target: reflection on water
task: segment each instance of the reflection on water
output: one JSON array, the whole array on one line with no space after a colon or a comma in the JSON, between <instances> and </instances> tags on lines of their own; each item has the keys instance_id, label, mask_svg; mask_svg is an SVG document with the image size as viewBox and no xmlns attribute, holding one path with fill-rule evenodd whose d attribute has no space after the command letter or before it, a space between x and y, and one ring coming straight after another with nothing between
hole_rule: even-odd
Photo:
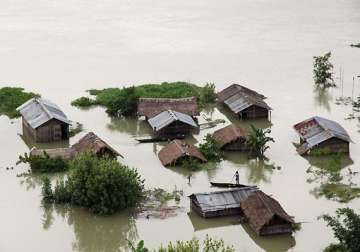
<instances>
[{"instance_id":1,"label":"reflection on water","mask_svg":"<svg viewBox=\"0 0 360 252\"><path fill-rule=\"evenodd\" d=\"M66 176L66 172L62 172L60 173L46 174L46 175L38 173L28 173L20 175L19 176L19 180L21 185L25 186L27 191L32 190L33 190L42 186L42 180L44 176L50 177L49 178L53 181L57 181L64 178Z\"/></svg>"},{"instance_id":2,"label":"reflection on water","mask_svg":"<svg viewBox=\"0 0 360 252\"><path fill-rule=\"evenodd\" d=\"M57 141L58 142L44 143L38 143L36 142L32 139L21 134L19 134L20 137L23 141L28 147L29 149L33 149L31 148L35 147L39 149L46 149L61 148L65 148L70 147L70 145L69 140Z\"/></svg>"},{"instance_id":3,"label":"reflection on water","mask_svg":"<svg viewBox=\"0 0 360 252\"><path fill-rule=\"evenodd\" d=\"M235 216L222 217L218 218L205 218L201 217L196 213L192 211L191 211L187 213L190 220L193 226L195 232L196 231L197 231L209 229L213 228L224 227L232 225L240 225L239 218Z\"/></svg>"},{"instance_id":4,"label":"reflection on water","mask_svg":"<svg viewBox=\"0 0 360 252\"><path fill-rule=\"evenodd\" d=\"M101 251L107 252L108 251L124 251L123 248L127 246L127 240L134 241L138 239L137 231L134 218L127 211L111 216L97 216L90 213L83 209L56 205L55 204L43 206L43 217L42 221L43 227L46 230L51 229L54 219L60 217L66 221L69 225L73 227L76 240L73 242L72 247L74 251L98 252Z\"/></svg>"},{"instance_id":5,"label":"reflection on water","mask_svg":"<svg viewBox=\"0 0 360 252\"><path fill-rule=\"evenodd\" d=\"M331 110L331 103L333 99L333 98L328 89L319 88L315 88L314 91L314 100L315 106L324 108L325 109L330 112Z\"/></svg>"},{"instance_id":6,"label":"reflection on water","mask_svg":"<svg viewBox=\"0 0 360 252\"><path fill-rule=\"evenodd\" d=\"M142 120L138 120L136 117L132 117L124 118L125 117L118 118L112 117L110 122L107 126L108 129L112 131L117 131L122 133L126 133L132 136L147 136L152 134L152 130L151 128L146 121Z\"/></svg>"}]
</instances>

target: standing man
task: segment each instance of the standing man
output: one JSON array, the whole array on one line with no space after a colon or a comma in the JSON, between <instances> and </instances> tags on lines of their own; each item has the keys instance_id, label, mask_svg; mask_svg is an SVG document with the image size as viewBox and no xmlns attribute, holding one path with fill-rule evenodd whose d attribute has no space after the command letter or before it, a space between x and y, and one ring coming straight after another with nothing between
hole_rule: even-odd
<instances>
[{"instance_id":1,"label":"standing man","mask_svg":"<svg viewBox=\"0 0 360 252\"><path fill-rule=\"evenodd\" d=\"M236 171L235 176L236 184L239 185L239 175L238 171Z\"/></svg>"}]
</instances>

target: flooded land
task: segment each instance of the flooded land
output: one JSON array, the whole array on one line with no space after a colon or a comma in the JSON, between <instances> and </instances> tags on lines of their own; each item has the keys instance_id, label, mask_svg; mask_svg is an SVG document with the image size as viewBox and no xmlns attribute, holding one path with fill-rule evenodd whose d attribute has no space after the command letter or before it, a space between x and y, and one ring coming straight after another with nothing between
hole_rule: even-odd
<instances>
[{"instance_id":1,"label":"flooded land","mask_svg":"<svg viewBox=\"0 0 360 252\"><path fill-rule=\"evenodd\" d=\"M182 189L183 193L179 203L169 203L179 207L176 215L165 218L148 218L125 211L106 217L94 215L81 208L58 206L44 207L41 202L41 177L36 175L23 177L16 176L30 169L27 165L14 166L19 155L29 151L33 144L21 136L22 128L21 119L12 119L0 115L0 251L127 251L127 240L144 240L148 248L156 248L171 241L210 237L223 238L226 243L234 245L237 251L297 252L320 251L334 240L332 231L318 216L327 213L333 214L338 207L349 207L360 210L360 200L351 188L360 187L360 163L360 122L356 119L345 120L352 111L351 105L339 104L338 98L352 96L353 77L360 76L360 49L349 45L360 41L360 0L317 0L309 1L287 0L233 0L222 2L214 0L182 1L141 0L137 1L121 0L90 1L80 0L46 1L2 0L0 11L0 87L20 86L58 104L71 120L82 123L85 130L61 145L68 146L92 130L125 157L119 161L137 169L145 181L146 188L160 187L169 191ZM185 81L201 85L215 83L217 92L233 83L239 83L267 96L267 102L272 108L271 121L240 121L223 106L210 106L202 111L198 122L205 122L204 116L214 119L224 119L226 123L201 131L186 139L193 144L199 143L206 135L232 122L247 128L251 124L264 128L271 128L271 135L275 141L266 153L267 161L258 161L238 153L227 153L224 160L216 165L208 164L205 170L191 172L191 182L187 183L190 172L182 168L164 168L156 155L165 143L138 143L135 138L148 136L152 131L147 123L133 118L111 118L102 107L79 109L70 105L71 101L87 94L86 90L164 82ZM213 191L209 181L230 181L238 169L241 183L255 185L278 200L287 212L302 224L302 229L291 236L259 237L246 225L240 225L238 218L203 219L191 211L188 194ZM300 139L291 126L314 115L322 116L339 122L351 136L350 156L334 160L330 158L305 158L298 155L294 144ZM312 68L313 56L322 54L332 51L335 81L339 87L321 91L314 89ZM334 181L324 170L333 166L344 178ZM354 97L360 96L360 78L354 78ZM65 175L55 174L53 180Z\"/></svg>"}]
</instances>

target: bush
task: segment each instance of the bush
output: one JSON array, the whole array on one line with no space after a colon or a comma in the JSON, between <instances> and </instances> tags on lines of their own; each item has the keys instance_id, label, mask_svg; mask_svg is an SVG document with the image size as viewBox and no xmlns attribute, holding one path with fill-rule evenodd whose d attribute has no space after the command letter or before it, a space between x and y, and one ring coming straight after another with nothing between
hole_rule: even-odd
<instances>
[{"instance_id":1,"label":"bush","mask_svg":"<svg viewBox=\"0 0 360 252\"><path fill-rule=\"evenodd\" d=\"M15 118L20 116L20 115L16 110L16 108L32 98L37 97L39 97L39 95L34 93L28 92L24 92L24 88L14 87L2 87L4 88L0 88L0 115L4 114L5 115L6 115L10 118Z\"/></svg>"},{"instance_id":2,"label":"bush","mask_svg":"<svg viewBox=\"0 0 360 252\"><path fill-rule=\"evenodd\" d=\"M329 226L333 229L334 235L340 242L337 244L331 244L323 251L328 252L356 252L360 251L360 215L353 210L349 208L339 208L336 212L336 216L323 215L319 217L324 220L327 224Z\"/></svg>"},{"instance_id":3,"label":"bush","mask_svg":"<svg viewBox=\"0 0 360 252\"><path fill-rule=\"evenodd\" d=\"M144 197L144 188L143 181L135 169L131 169L126 166L119 163L116 160L108 158L100 158L89 153L85 153L77 157L69 164L71 172L66 182L62 181L58 182L53 192L53 202L58 203L69 203L73 205L84 207L97 214L111 214L123 209L135 206Z\"/></svg>"},{"instance_id":4,"label":"bush","mask_svg":"<svg viewBox=\"0 0 360 252\"><path fill-rule=\"evenodd\" d=\"M18 163L16 164L23 163L28 163L30 166L32 172L44 173L51 172L62 172L68 170L69 166L68 167L68 162L60 158L50 158L48 154L44 151L44 155L42 156L29 156L26 152L23 157L20 154Z\"/></svg>"},{"instance_id":5,"label":"bush","mask_svg":"<svg viewBox=\"0 0 360 252\"><path fill-rule=\"evenodd\" d=\"M314 67L313 71L314 73L314 78L315 84L317 87L324 88L336 86L333 80L332 76L332 72L333 66L331 62L329 60L331 56L331 52L327 52L324 56L315 56L313 65Z\"/></svg>"},{"instance_id":6,"label":"bush","mask_svg":"<svg viewBox=\"0 0 360 252\"><path fill-rule=\"evenodd\" d=\"M82 107L88 107L94 105L100 105L107 108L107 113L113 116L117 116L121 115L126 116L130 116L135 114L137 109L137 101L139 97L150 98L182 98L194 96L198 98L200 105L205 105L214 102L216 97L215 92L215 84L207 84L203 87L196 86L196 85L184 82L177 82L169 83L165 82L160 84L146 84L134 87L118 88L109 88L101 90L92 89L88 91L91 95L95 96L95 100L85 97L79 98L72 102L72 105Z\"/></svg>"},{"instance_id":7,"label":"bush","mask_svg":"<svg viewBox=\"0 0 360 252\"><path fill-rule=\"evenodd\" d=\"M208 161L220 162L221 161L223 157L223 153L221 149L220 144L209 134L207 134L204 139L204 143L203 143L199 145L199 148L202 153Z\"/></svg>"},{"instance_id":8,"label":"bush","mask_svg":"<svg viewBox=\"0 0 360 252\"><path fill-rule=\"evenodd\" d=\"M265 151L270 148L268 145L269 142L274 142L274 141L273 137L266 136L271 133L270 129L263 130L265 129L256 128L255 126L251 125L251 129L248 137L247 144L252 154L259 158L264 158Z\"/></svg>"},{"instance_id":9,"label":"bush","mask_svg":"<svg viewBox=\"0 0 360 252\"><path fill-rule=\"evenodd\" d=\"M349 46L354 47L360 48L360 43L355 43L357 44L352 44Z\"/></svg>"}]
</instances>

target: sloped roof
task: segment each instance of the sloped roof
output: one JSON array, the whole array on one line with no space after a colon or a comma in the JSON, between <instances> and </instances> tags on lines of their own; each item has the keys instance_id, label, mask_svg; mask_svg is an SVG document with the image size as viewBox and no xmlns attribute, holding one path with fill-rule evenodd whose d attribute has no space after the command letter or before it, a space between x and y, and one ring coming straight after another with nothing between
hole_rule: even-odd
<instances>
[{"instance_id":1,"label":"sloped roof","mask_svg":"<svg viewBox=\"0 0 360 252\"><path fill-rule=\"evenodd\" d=\"M233 124L231 124L227 126L218 130L213 133L213 137L216 141L220 143L222 147L227 144L239 139L245 139L247 138L246 131L242 128Z\"/></svg>"},{"instance_id":2,"label":"sloped roof","mask_svg":"<svg viewBox=\"0 0 360 252\"><path fill-rule=\"evenodd\" d=\"M172 110L180 112L194 117L199 115L199 110L197 101L197 97L190 97L188 98L173 99L171 98L140 98L138 102L138 106L137 111L139 116L146 116L147 118L151 118L159 114L164 111L168 110Z\"/></svg>"},{"instance_id":3,"label":"sloped roof","mask_svg":"<svg viewBox=\"0 0 360 252\"><path fill-rule=\"evenodd\" d=\"M177 140L174 140L159 151L158 156L162 164L165 166L169 165L176 162L180 158L188 156L189 157L193 157L201 161L202 162L207 162L206 158L205 158L197 147L193 145L188 144L184 141L176 139Z\"/></svg>"},{"instance_id":4,"label":"sloped roof","mask_svg":"<svg viewBox=\"0 0 360 252\"><path fill-rule=\"evenodd\" d=\"M247 94L241 93L236 93L236 94L230 97L223 102L229 107L232 112L236 113L236 114L254 105L260 107L270 110L272 110L271 109L263 99L257 96L251 96Z\"/></svg>"},{"instance_id":5,"label":"sloped roof","mask_svg":"<svg viewBox=\"0 0 360 252\"><path fill-rule=\"evenodd\" d=\"M189 125L197 128L198 126L191 116L188 115L180 112L169 110L167 110L163 112L148 120L149 123L153 130L158 131L176 121L179 121Z\"/></svg>"},{"instance_id":6,"label":"sloped roof","mask_svg":"<svg viewBox=\"0 0 360 252\"><path fill-rule=\"evenodd\" d=\"M289 223L294 223L294 220L290 217L276 200L259 190L254 192L241 203L240 206L250 225L258 234L262 228L272 220L274 216L278 217Z\"/></svg>"},{"instance_id":7,"label":"sloped roof","mask_svg":"<svg viewBox=\"0 0 360 252\"><path fill-rule=\"evenodd\" d=\"M200 207L203 212L209 212L227 209L232 208L240 208L240 203L247 199L252 193L259 189L256 187L245 187L241 188L236 189L219 191L208 193L201 193L193 194L189 196L192 200L195 200L197 205Z\"/></svg>"},{"instance_id":8,"label":"sloped roof","mask_svg":"<svg viewBox=\"0 0 360 252\"><path fill-rule=\"evenodd\" d=\"M238 84L233 84L228 87L217 93L217 98L219 102L223 102L232 96L238 93L241 93L246 94L250 96L256 97L260 99L265 99L267 98L263 95L258 93L257 92L246 87Z\"/></svg>"},{"instance_id":9,"label":"sloped roof","mask_svg":"<svg viewBox=\"0 0 360 252\"><path fill-rule=\"evenodd\" d=\"M49 121L55 119L67 124L71 124L70 123L66 116L60 108L55 104L47 100L40 98L33 98L28 101L16 109L23 117L28 123L31 127L35 129Z\"/></svg>"},{"instance_id":10,"label":"sloped roof","mask_svg":"<svg viewBox=\"0 0 360 252\"><path fill-rule=\"evenodd\" d=\"M347 142L351 142L351 138L343 127L338 123L334 121L318 116L314 116L295 125L294 124L294 129L305 142L299 149L303 153L304 153L313 147L331 138L335 137Z\"/></svg>"}]
</instances>

